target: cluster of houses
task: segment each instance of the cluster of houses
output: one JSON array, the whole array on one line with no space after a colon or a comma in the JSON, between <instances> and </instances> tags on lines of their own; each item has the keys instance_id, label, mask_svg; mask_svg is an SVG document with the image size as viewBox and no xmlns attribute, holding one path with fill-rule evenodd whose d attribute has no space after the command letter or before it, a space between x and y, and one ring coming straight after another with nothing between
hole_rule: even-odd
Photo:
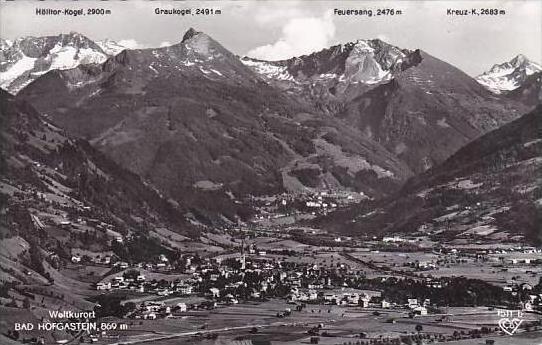
<instances>
[{"instance_id":1,"label":"cluster of houses","mask_svg":"<svg viewBox=\"0 0 542 345\"><path fill-rule=\"evenodd\" d=\"M124 270L129 268L144 269L149 271L166 272L171 271L175 268L171 264L166 256L162 254L157 257L153 262L142 262L135 264L131 264L125 261L120 260L115 254L107 255L96 255L92 257L81 253L76 252L71 255L71 262L75 264L85 263L86 262L91 264L111 267L120 270ZM188 262L190 265L190 260L188 257ZM191 267L195 270L195 266Z\"/></svg>"},{"instance_id":2,"label":"cluster of houses","mask_svg":"<svg viewBox=\"0 0 542 345\"><path fill-rule=\"evenodd\" d=\"M437 263L433 261L422 261L417 260L413 261L405 262L404 266L406 266L417 269L418 270L432 270L437 269Z\"/></svg>"},{"instance_id":3,"label":"cluster of houses","mask_svg":"<svg viewBox=\"0 0 542 345\"><path fill-rule=\"evenodd\" d=\"M240 300L262 300L268 298L281 298L291 304L308 304L387 308L409 308L413 314L426 315L428 301L419 304L417 300L409 300L408 305L397 305L382 298L377 291L369 292L356 289L353 282L357 274L347 264L341 263L332 268L319 267L315 264L307 264L288 262L255 256L248 260L244 254L239 257L223 258L219 257L200 259L195 264L190 256L183 258L186 267L182 273L183 279L167 280L148 279L145 273L133 268L119 272L109 279L96 284L96 289L105 291L118 290L127 290L160 296L169 296L172 301L182 297L198 297L199 303L167 305L162 302L146 302L140 305L130 317L150 319L168 317L172 317L189 309L212 308L222 305L238 304Z\"/></svg>"},{"instance_id":4,"label":"cluster of houses","mask_svg":"<svg viewBox=\"0 0 542 345\"><path fill-rule=\"evenodd\" d=\"M178 303L173 306L168 305L164 302L156 301L145 301L139 305L136 309L129 314L128 317L137 319L154 320L160 318L172 318L175 314L187 312L188 308L186 303Z\"/></svg>"},{"instance_id":5,"label":"cluster of houses","mask_svg":"<svg viewBox=\"0 0 542 345\"><path fill-rule=\"evenodd\" d=\"M307 213L318 214L324 214L334 210L339 207L354 203L368 198L363 192L357 193L358 192L338 191L328 190L309 193L297 194L284 194L279 196L273 201L267 200L259 208L260 214L255 218L261 220L274 218L278 218L295 214Z\"/></svg>"},{"instance_id":6,"label":"cluster of houses","mask_svg":"<svg viewBox=\"0 0 542 345\"><path fill-rule=\"evenodd\" d=\"M282 298L291 303L308 303L366 307L392 308L403 307L358 291L335 291L339 289L357 288L355 284L350 285L357 278L356 274L347 264L341 263L334 267L320 267L316 265L287 262L273 259L273 255L249 245L245 251L251 256L248 261L243 251L240 256L199 258L189 255L184 255L175 262L170 262L165 255L159 255L151 262L132 264L119 260L113 255L103 255L90 258L76 253L72 255L71 261L76 264L89 259L93 263L115 268L117 272L110 278L96 284L95 288L102 291L127 290L141 293L175 297L196 296L205 298L209 303L204 305L205 309L222 304L235 304L248 299L259 300L267 298ZM439 250L439 260L429 261L414 261L404 264L419 270L432 270L443 264L453 262L458 263L476 260L494 260L501 257L514 258L511 253L517 254L517 259L499 259L499 263L534 265L534 261L523 254L539 253L541 249L526 247L508 249L505 253L494 250L471 250L448 248ZM138 308L140 317L169 317L188 308L198 307L197 305L179 306L175 310L159 309L155 306L148 310L148 304ZM503 288L507 292L527 294L533 287L528 284L511 282ZM425 315L428 307L423 303L413 303L409 302L408 307L413 314ZM528 311L542 301L542 297L534 294L522 301ZM149 279L153 272L165 273L175 280ZM434 288L442 288L442 282L438 279L427 279L426 286ZM385 243L401 243L408 240L396 236L382 239ZM346 237L335 237L336 242L348 241L353 239Z\"/></svg>"}]
</instances>

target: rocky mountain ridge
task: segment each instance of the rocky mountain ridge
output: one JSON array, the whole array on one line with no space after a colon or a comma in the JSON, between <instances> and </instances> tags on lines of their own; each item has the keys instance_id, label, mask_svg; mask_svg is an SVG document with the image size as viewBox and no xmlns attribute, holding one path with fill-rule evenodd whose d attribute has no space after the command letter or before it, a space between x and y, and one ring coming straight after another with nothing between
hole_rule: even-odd
<instances>
[{"instance_id":1,"label":"rocky mountain ridge","mask_svg":"<svg viewBox=\"0 0 542 345\"><path fill-rule=\"evenodd\" d=\"M477 81L489 90L497 94L510 92L519 88L524 84L531 75L542 72L542 66L539 64L528 59L525 55L520 54L508 61L500 64L496 64L488 71L476 77Z\"/></svg>"},{"instance_id":2,"label":"rocky mountain ridge","mask_svg":"<svg viewBox=\"0 0 542 345\"><path fill-rule=\"evenodd\" d=\"M97 43L80 34L74 32L67 34L62 34L55 36L33 37L29 36L17 39L13 41L2 40L0 52L0 87L15 94L31 82L51 70L59 70L70 69L82 64L93 64L105 62L109 55Z\"/></svg>"},{"instance_id":3,"label":"rocky mountain ridge","mask_svg":"<svg viewBox=\"0 0 542 345\"><path fill-rule=\"evenodd\" d=\"M351 208L336 212L327 218L319 219L318 224L326 229L351 234L381 234L400 233L419 236L428 236L437 242L450 241L457 243L469 243L473 241L494 242L542 243L542 233L539 226L542 207L541 173L542 131L542 107L538 106L532 112L477 139L462 148L443 163L407 181L402 190L388 199L375 203L366 202Z\"/></svg>"}]
</instances>

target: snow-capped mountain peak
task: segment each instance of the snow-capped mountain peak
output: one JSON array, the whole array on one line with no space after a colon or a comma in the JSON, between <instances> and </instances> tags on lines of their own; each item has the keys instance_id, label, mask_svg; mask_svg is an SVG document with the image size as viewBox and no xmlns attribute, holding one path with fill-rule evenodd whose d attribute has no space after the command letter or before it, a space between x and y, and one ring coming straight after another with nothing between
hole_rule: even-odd
<instances>
[{"instance_id":1,"label":"snow-capped mountain peak","mask_svg":"<svg viewBox=\"0 0 542 345\"><path fill-rule=\"evenodd\" d=\"M221 57L225 55L231 55L221 45L212 38L206 34L202 32L197 31L191 27L184 35L182 40L180 44L186 49L189 56L194 59L202 58L206 60Z\"/></svg>"},{"instance_id":2,"label":"snow-capped mountain peak","mask_svg":"<svg viewBox=\"0 0 542 345\"><path fill-rule=\"evenodd\" d=\"M100 45L81 34L74 32L54 36L34 37L30 36L19 38L13 41L2 40L0 44L0 87L12 93L16 93L35 79L51 70L61 70L74 68L81 64L92 64L104 62L110 55L114 55L114 51L110 49L104 50Z\"/></svg>"},{"instance_id":3,"label":"snow-capped mountain peak","mask_svg":"<svg viewBox=\"0 0 542 345\"><path fill-rule=\"evenodd\" d=\"M528 58L524 55L523 54L519 54L511 60L510 63L515 66L518 67L525 64L530 62Z\"/></svg>"},{"instance_id":4,"label":"snow-capped mountain peak","mask_svg":"<svg viewBox=\"0 0 542 345\"><path fill-rule=\"evenodd\" d=\"M388 80L392 78L394 71L394 66L402 61L406 54L399 49L384 42L379 40L358 40L353 44L348 57L345 62L345 78L353 82L361 82L367 84L373 84Z\"/></svg>"},{"instance_id":5,"label":"snow-capped mountain peak","mask_svg":"<svg viewBox=\"0 0 542 345\"><path fill-rule=\"evenodd\" d=\"M243 57L242 62L267 79L273 81L290 81L298 83L311 83L315 80L332 80L344 84L362 84L366 85L377 84L389 80L400 70L400 66L410 52L396 47L378 39L361 39L356 41L337 45L312 54L281 61L264 61Z\"/></svg>"},{"instance_id":6,"label":"snow-capped mountain peak","mask_svg":"<svg viewBox=\"0 0 542 345\"><path fill-rule=\"evenodd\" d=\"M490 70L476 77L477 81L489 90L495 93L501 93L514 90L521 86L529 76L541 71L542 71L542 66L528 59L525 55L519 54L509 61L499 64L494 65Z\"/></svg>"}]
</instances>

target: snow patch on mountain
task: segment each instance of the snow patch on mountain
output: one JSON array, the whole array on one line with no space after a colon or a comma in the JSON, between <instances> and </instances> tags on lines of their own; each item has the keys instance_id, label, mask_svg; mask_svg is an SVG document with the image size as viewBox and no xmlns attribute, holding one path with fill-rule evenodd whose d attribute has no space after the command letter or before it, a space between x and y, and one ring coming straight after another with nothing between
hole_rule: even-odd
<instances>
[{"instance_id":1,"label":"snow patch on mountain","mask_svg":"<svg viewBox=\"0 0 542 345\"><path fill-rule=\"evenodd\" d=\"M70 69L76 67L80 64L91 64L102 63L107 59L107 55L101 52L88 48L79 48L71 46L62 46L59 42L50 52L50 54L46 60L52 61L48 70L59 69Z\"/></svg>"},{"instance_id":2,"label":"snow patch on mountain","mask_svg":"<svg viewBox=\"0 0 542 345\"><path fill-rule=\"evenodd\" d=\"M264 61L252 59L244 56L241 60L243 64L253 69L254 71L263 76L270 79L282 80L295 81L295 79L288 71L287 67L274 64L271 62Z\"/></svg>"},{"instance_id":3,"label":"snow patch on mountain","mask_svg":"<svg viewBox=\"0 0 542 345\"><path fill-rule=\"evenodd\" d=\"M8 49L13 43L13 41L9 40L5 40L0 38L0 50Z\"/></svg>"},{"instance_id":4,"label":"snow patch on mountain","mask_svg":"<svg viewBox=\"0 0 542 345\"><path fill-rule=\"evenodd\" d=\"M35 64L36 58L31 58L23 55L19 60L12 65L9 69L4 72L0 72L0 86L1 88L9 90L9 86L19 77L27 73L33 69Z\"/></svg>"},{"instance_id":5,"label":"snow patch on mountain","mask_svg":"<svg viewBox=\"0 0 542 345\"><path fill-rule=\"evenodd\" d=\"M112 56L116 55L122 51L131 48L118 42L108 39L107 39L100 41L96 41L96 44L108 55Z\"/></svg>"}]
</instances>

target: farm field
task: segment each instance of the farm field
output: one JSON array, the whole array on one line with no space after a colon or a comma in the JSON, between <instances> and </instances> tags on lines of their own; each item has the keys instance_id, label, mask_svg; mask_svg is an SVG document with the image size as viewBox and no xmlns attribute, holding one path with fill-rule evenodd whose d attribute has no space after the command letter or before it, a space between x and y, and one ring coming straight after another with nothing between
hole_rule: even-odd
<instances>
[{"instance_id":1,"label":"farm field","mask_svg":"<svg viewBox=\"0 0 542 345\"><path fill-rule=\"evenodd\" d=\"M534 332L532 333L519 333L513 336L501 337L492 337L486 338L495 340L495 345L542 345L542 332ZM478 339L474 340L464 340L453 342L448 343L454 345L485 345L485 340Z\"/></svg>"},{"instance_id":2,"label":"farm field","mask_svg":"<svg viewBox=\"0 0 542 345\"><path fill-rule=\"evenodd\" d=\"M153 339L151 343L159 345L188 344L222 344L241 339L261 339L270 340L275 344L289 345L309 342L310 337L306 332L319 324L320 344L330 345L347 343L359 338L361 331L365 339L391 338L415 333L416 325L422 325L424 333L435 335L449 335L456 331L461 332L485 326L493 328L499 321L496 311L485 308L448 308L446 320L440 321L445 315L432 315L421 317L409 318L406 311L322 305L309 305L303 310L285 318L277 318L275 314L291 306L279 300L272 300L261 303L246 303L218 308L211 311L189 311L184 316L161 320L132 320L127 322L129 330L115 333L121 338L101 339L99 344L131 344L144 343ZM536 339L536 335L526 334L506 338L501 336L495 337L496 344L535 345L526 341ZM448 342L452 344L484 344L484 339L459 342ZM537 320L535 314L525 316L525 321ZM212 340L204 338L209 334L216 334L217 338Z\"/></svg>"},{"instance_id":3,"label":"farm field","mask_svg":"<svg viewBox=\"0 0 542 345\"><path fill-rule=\"evenodd\" d=\"M442 277L461 276L473 279L481 279L499 286L503 286L512 280L517 280L526 282L530 284L536 284L542 272L542 267L535 265L505 263L513 259L522 260L529 259L534 261L541 258L539 253L528 254L520 253L496 254L490 254L487 261L476 261L472 259L467 259L463 262L452 261L444 255L422 252L405 253L399 252L361 252L357 251L349 254L354 257L379 267L388 267L394 270L410 273L429 275L433 277ZM420 263L436 263L439 259L446 263L437 265L432 269L419 269L405 265ZM506 262L498 265L499 260Z\"/></svg>"}]
</instances>

